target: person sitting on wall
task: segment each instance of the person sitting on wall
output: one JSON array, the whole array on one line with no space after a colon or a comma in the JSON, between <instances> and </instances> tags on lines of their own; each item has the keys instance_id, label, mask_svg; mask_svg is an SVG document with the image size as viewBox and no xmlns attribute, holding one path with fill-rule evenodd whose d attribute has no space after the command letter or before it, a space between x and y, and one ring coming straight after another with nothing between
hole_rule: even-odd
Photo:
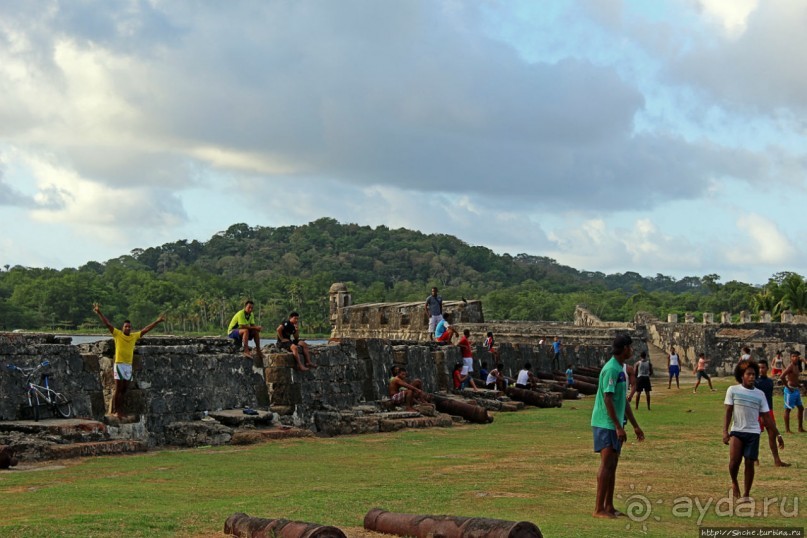
<instances>
[{"instance_id":1,"label":"person sitting on wall","mask_svg":"<svg viewBox=\"0 0 807 538\"><path fill-rule=\"evenodd\" d=\"M506 391L508 381L503 373L504 367L504 363L497 363L495 368L488 373L486 381L486 388L492 390Z\"/></svg>"},{"instance_id":2,"label":"person sitting on wall","mask_svg":"<svg viewBox=\"0 0 807 538\"><path fill-rule=\"evenodd\" d=\"M454 329L448 322L446 319L442 319L437 323L434 334L436 342L442 344L451 343L456 333Z\"/></svg>"},{"instance_id":3,"label":"person sitting on wall","mask_svg":"<svg viewBox=\"0 0 807 538\"><path fill-rule=\"evenodd\" d=\"M484 382L486 382L487 376L489 372L487 368L487 362L485 361L481 361L480 366L480 368L478 378Z\"/></svg>"},{"instance_id":4,"label":"person sitting on wall","mask_svg":"<svg viewBox=\"0 0 807 538\"><path fill-rule=\"evenodd\" d=\"M391 402L395 405L405 404L407 411L416 411L413 407L413 403L429 402L430 396L422 390L422 381L418 379L413 380L411 383L407 382L407 370L403 367L399 367L397 375L390 380L388 391Z\"/></svg>"},{"instance_id":5,"label":"person sitting on wall","mask_svg":"<svg viewBox=\"0 0 807 538\"><path fill-rule=\"evenodd\" d=\"M233 317L228 327L228 337L243 345L243 354L251 358L251 353L249 347L249 341L252 340L255 344L257 356L261 358L260 343L260 334L262 327L256 324L253 312L254 304L252 300L247 300L243 309L237 312Z\"/></svg>"},{"instance_id":6,"label":"person sitting on wall","mask_svg":"<svg viewBox=\"0 0 807 538\"><path fill-rule=\"evenodd\" d=\"M519 371L515 386L521 389L533 389L537 386L538 382L537 378L533 375L532 370L531 364L528 362L526 362L521 370Z\"/></svg>"},{"instance_id":7,"label":"person sitting on wall","mask_svg":"<svg viewBox=\"0 0 807 538\"><path fill-rule=\"evenodd\" d=\"M462 390L471 386L474 391L479 391L466 365L461 362L455 363L455 365L452 377L453 377L454 390Z\"/></svg>"},{"instance_id":8,"label":"person sitting on wall","mask_svg":"<svg viewBox=\"0 0 807 538\"><path fill-rule=\"evenodd\" d=\"M318 366L311 361L309 347L305 341L299 339L299 313L295 312L291 312L288 319L279 325L277 329L278 340L276 344L279 349L291 351L296 361L298 370L305 371ZM300 349L302 349L305 362L304 366L300 356Z\"/></svg>"}]
</instances>

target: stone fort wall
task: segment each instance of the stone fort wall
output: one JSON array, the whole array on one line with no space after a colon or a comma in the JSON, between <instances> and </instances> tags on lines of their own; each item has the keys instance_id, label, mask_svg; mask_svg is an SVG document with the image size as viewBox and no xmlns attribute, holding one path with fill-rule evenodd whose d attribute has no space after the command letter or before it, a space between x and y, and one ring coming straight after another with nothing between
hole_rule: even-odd
<instances>
[{"instance_id":1,"label":"stone fort wall","mask_svg":"<svg viewBox=\"0 0 807 538\"><path fill-rule=\"evenodd\" d=\"M458 347L411 341L376 339L341 339L326 345L312 347L312 358L319 368L305 372L295 371L293 356L287 353L272 353L272 346L265 347L263 360L246 358L225 338L146 337L141 339L136 347L133 367L134 379L125 401L126 412L135 415L139 423L131 429L132 435L154 447L170 442L167 432L172 424L198 420L204 416L204 412L245 407L268 408L285 415L283 419L297 426L317 431L323 429L317 422L317 415L347 410L360 404L385 398L393 364L406 367L411 378L421 378L426 391L448 390L454 364L462 359ZM0 334L0 420L17 420L25 417L26 411L22 377L5 369L5 364L12 363L25 367L49 360L52 387L71 398L76 416L103 421L110 402L112 385L113 344L110 339L91 344L72 345L69 338L43 334ZM507 375L514 377L525 362L530 362L536 370L550 370L551 351L533 346L507 343L498 347ZM568 351L569 357L578 365L598 365L608 353L599 347ZM492 366L493 356L476 344L474 351L475 370L483 361Z\"/></svg>"}]
</instances>

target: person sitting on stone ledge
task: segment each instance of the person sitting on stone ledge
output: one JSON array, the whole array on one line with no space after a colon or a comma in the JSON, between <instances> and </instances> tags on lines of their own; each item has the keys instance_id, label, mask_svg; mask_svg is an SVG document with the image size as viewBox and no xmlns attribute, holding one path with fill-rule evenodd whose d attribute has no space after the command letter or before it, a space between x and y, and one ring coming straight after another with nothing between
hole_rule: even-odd
<instances>
[{"instance_id":1,"label":"person sitting on stone ledge","mask_svg":"<svg viewBox=\"0 0 807 538\"><path fill-rule=\"evenodd\" d=\"M252 340L255 344L257 356L261 357L260 344L260 334L262 327L256 324L253 313L254 305L253 301L247 300L243 309L237 312L233 317L228 327L228 337L243 345L243 351L244 355L251 357L249 346L249 341Z\"/></svg>"},{"instance_id":2,"label":"person sitting on stone ledge","mask_svg":"<svg viewBox=\"0 0 807 538\"><path fill-rule=\"evenodd\" d=\"M508 380L503 374L504 368L504 363L497 363L495 368L488 373L486 381L486 388L492 390L506 391Z\"/></svg>"},{"instance_id":3,"label":"person sitting on stone ledge","mask_svg":"<svg viewBox=\"0 0 807 538\"><path fill-rule=\"evenodd\" d=\"M468 388L468 385L472 387L474 391L479 391L466 365L461 362L455 363L453 374L453 384L455 390L462 390Z\"/></svg>"},{"instance_id":4,"label":"person sitting on stone ledge","mask_svg":"<svg viewBox=\"0 0 807 538\"><path fill-rule=\"evenodd\" d=\"M487 376L489 372L487 368L487 362L485 361L481 361L480 365L479 376L478 378L484 382L486 382Z\"/></svg>"},{"instance_id":5,"label":"person sitting on stone ledge","mask_svg":"<svg viewBox=\"0 0 807 538\"><path fill-rule=\"evenodd\" d=\"M519 371L515 386L521 389L533 389L537 386L538 382L537 378L533 375L532 370L531 364L528 362L526 362L521 370Z\"/></svg>"},{"instance_id":6,"label":"person sitting on stone ledge","mask_svg":"<svg viewBox=\"0 0 807 538\"><path fill-rule=\"evenodd\" d=\"M279 325L277 329L277 346L282 350L290 350L294 356L297 364L297 368L301 371L306 371L311 368L315 368L318 366L311 361L309 347L305 341L299 339L299 313L295 312L291 312L288 319ZM300 356L300 348L302 350L305 361L305 366Z\"/></svg>"},{"instance_id":7,"label":"person sitting on stone ledge","mask_svg":"<svg viewBox=\"0 0 807 538\"><path fill-rule=\"evenodd\" d=\"M446 319L442 319L437 323L434 334L436 342L439 344L450 344L456 334L455 330L449 323Z\"/></svg>"},{"instance_id":8,"label":"person sitting on stone ledge","mask_svg":"<svg viewBox=\"0 0 807 538\"><path fill-rule=\"evenodd\" d=\"M390 380L388 392L391 401L393 405L398 405L405 404L408 411L415 411L412 403L420 403L430 401L430 396L422 390L422 381L418 379L413 380L411 383L407 382L407 370L403 367L399 367L397 375Z\"/></svg>"},{"instance_id":9,"label":"person sitting on stone ledge","mask_svg":"<svg viewBox=\"0 0 807 538\"><path fill-rule=\"evenodd\" d=\"M136 341L150 331L160 323L166 320L162 313L155 321L135 333L131 332L131 323L128 319L123 322L122 330L115 328L100 310L100 305L96 302L93 306L93 310L112 334L115 347L115 361L113 369L113 375L115 382L111 405L111 412L119 419L123 418L123 404L124 396L132 379L132 367L134 351Z\"/></svg>"}]
</instances>

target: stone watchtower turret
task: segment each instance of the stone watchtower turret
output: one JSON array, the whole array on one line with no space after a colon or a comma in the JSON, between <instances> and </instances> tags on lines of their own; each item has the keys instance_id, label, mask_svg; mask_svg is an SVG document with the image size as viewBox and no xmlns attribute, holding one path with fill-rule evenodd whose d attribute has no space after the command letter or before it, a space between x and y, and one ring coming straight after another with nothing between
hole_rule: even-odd
<instances>
[{"instance_id":1,"label":"stone watchtower turret","mask_svg":"<svg viewBox=\"0 0 807 538\"><path fill-rule=\"evenodd\" d=\"M330 320L331 325L334 326L337 324L338 309L352 305L352 297L344 283L333 283L329 290Z\"/></svg>"}]
</instances>

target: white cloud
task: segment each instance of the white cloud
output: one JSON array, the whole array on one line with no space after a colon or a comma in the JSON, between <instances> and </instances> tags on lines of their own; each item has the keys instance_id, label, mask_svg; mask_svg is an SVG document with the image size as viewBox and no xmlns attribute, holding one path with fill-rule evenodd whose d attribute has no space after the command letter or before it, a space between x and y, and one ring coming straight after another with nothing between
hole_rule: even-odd
<instances>
[{"instance_id":1,"label":"white cloud","mask_svg":"<svg viewBox=\"0 0 807 538\"><path fill-rule=\"evenodd\" d=\"M739 247L727 253L727 258L734 263L741 264L748 263L770 265L778 265L785 264L793 260L797 251L786 235L782 233L774 222L767 218L753 212L749 212L736 220L737 227L744 235L750 243L743 247Z\"/></svg>"},{"instance_id":2,"label":"white cloud","mask_svg":"<svg viewBox=\"0 0 807 538\"><path fill-rule=\"evenodd\" d=\"M718 22L728 37L733 38L737 38L746 30L748 16L758 7L759 0L699 0L700 5L708 16Z\"/></svg>"}]
</instances>

